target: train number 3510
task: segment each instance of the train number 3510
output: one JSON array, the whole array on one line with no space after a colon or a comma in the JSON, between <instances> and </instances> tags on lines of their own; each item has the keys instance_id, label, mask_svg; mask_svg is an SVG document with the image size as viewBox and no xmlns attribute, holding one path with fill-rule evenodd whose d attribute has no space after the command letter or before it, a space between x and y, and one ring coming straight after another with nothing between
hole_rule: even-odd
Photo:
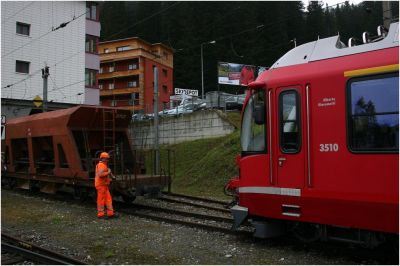
<instances>
[{"instance_id":1,"label":"train number 3510","mask_svg":"<svg viewBox=\"0 0 400 266\"><path fill-rule=\"evenodd\" d=\"M334 144L320 144L320 148L319 151L322 152L337 152L339 149L339 145L336 143L332 143Z\"/></svg>"}]
</instances>

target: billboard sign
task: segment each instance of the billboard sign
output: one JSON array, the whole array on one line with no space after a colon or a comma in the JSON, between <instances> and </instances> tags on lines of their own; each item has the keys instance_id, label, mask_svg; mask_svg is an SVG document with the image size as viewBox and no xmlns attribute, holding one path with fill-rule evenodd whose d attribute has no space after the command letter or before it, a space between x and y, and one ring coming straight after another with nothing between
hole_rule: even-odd
<instances>
[{"instance_id":1,"label":"billboard sign","mask_svg":"<svg viewBox=\"0 0 400 266\"><path fill-rule=\"evenodd\" d=\"M198 96L198 90L194 90L178 88L175 88L175 95L183 95L194 96Z\"/></svg>"},{"instance_id":2,"label":"billboard sign","mask_svg":"<svg viewBox=\"0 0 400 266\"><path fill-rule=\"evenodd\" d=\"M219 62L218 67L218 84L236 85L247 86L250 82L255 81L259 74L260 74L268 68L264 67L260 67L249 65L239 64L233 63Z\"/></svg>"}]
</instances>

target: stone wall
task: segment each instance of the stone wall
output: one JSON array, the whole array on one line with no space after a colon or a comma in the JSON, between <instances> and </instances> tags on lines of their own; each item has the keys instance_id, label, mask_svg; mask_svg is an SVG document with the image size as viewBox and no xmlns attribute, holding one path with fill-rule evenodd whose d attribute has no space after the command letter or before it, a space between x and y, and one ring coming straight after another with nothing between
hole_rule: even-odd
<instances>
[{"instance_id":1,"label":"stone wall","mask_svg":"<svg viewBox=\"0 0 400 266\"><path fill-rule=\"evenodd\" d=\"M226 118L224 113L218 110L206 110L202 111L198 111L191 114L188 114L171 117L160 117L159 122L159 144L174 144L186 141L224 136L230 134L235 130L234 126L230 124ZM131 140L135 149L144 149L153 148L154 142L154 120L148 121L135 121L131 123L129 130Z\"/></svg>"}]
</instances>

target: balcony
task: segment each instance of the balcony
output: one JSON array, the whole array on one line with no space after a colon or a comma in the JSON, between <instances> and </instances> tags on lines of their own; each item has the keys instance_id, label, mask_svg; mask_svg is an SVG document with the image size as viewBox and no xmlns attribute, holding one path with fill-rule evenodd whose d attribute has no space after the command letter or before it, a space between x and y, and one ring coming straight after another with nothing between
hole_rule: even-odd
<instances>
[{"instance_id":1,"label":"balcony","mask_svg":"<svg viewBox=\"0 0 400 266\"><path fill-rule=\"evenodd\" d=\"M144 71L138 70L140 69L136 69L134 70L117 71L111 72L99 73L98 75L98 79L100 80L117 78L133 76L141 74Z\"/></svg>"},{"instance_id":2,"label":"balcony","mask_svg":"<svg viewBox=\"0 0 400 266\"><path fill-rule=\"evenodd\" d=\"M140 93L140 88L138 87L133 87L131 88L124 88L110 89L106 89L100 90L100 96L106 96L115 95L128 94L138 92Z\"/></svg>"},{"instance_id":3,"label":"balcony","mask_svg":"<svg viewBox=\"0 0 400 266\"><path fill-rule=\"evenodd\" d=\"M139 49L133 49L125 51L104 53L100 54L100 61L105 63L106 62L113 62L122 61L134 58L143 57L151 59L166 66L173 68L173 61L172 56L168 59L161 58L160 55L152 53L142 48L137 48Z\"/></svg>"},{"instance_id":4,"label":"balcony","mask_svg":"<svg viewBox=\"0 0 400 266\"><path fill-rule=\"evenodd\" d=\"M134 111L142 110L145 108L141 105L137 105L139 106L118 106L114 108L120 109Z\"/></svg>"}]
</instances>

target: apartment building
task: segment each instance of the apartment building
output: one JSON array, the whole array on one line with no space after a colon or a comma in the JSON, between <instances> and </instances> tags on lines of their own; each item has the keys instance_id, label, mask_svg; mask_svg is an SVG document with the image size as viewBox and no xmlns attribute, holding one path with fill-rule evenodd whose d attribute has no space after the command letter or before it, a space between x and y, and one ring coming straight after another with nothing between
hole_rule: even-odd
<instances>
[{"instance_id":1,"label":"apartment building","mask_svg":"<svg viewBox=\"0 0 400 266\"><path fill-rule=\"evenodd\" d=\"M173 50L169 47L161 43L151 44L137 37L101 42L99 43L100 65L100 71L98 77L100 92L100 98L102 106L113 106L137 112L153 113L154 81L153 66L157 67L159 74L158 84L159 92L159 110L165 109L169 102L169 98L173 91Z\"/></svg>"},{"instance_id":2,"label":"apartment building","mask_svg":"<svg viewBox=\"0 0 400 266\"><path fill-rule=\"evenodd\" d=\"M10 106L2 106L2 113L10 113L10 116L17 116L29 114L34 105L25 104L13 109L12 103L29 103L37 96L43 97L43 82L41 69L48 65L50 75L48 79L48 94L49 108L51 103L72 104L80 104L99 105L99 91L96 78L100 65L100 61L97 48L100 34L99 9L97 2L74 1L1 1L1 96Z\"/></svg>"}]
</instances>

